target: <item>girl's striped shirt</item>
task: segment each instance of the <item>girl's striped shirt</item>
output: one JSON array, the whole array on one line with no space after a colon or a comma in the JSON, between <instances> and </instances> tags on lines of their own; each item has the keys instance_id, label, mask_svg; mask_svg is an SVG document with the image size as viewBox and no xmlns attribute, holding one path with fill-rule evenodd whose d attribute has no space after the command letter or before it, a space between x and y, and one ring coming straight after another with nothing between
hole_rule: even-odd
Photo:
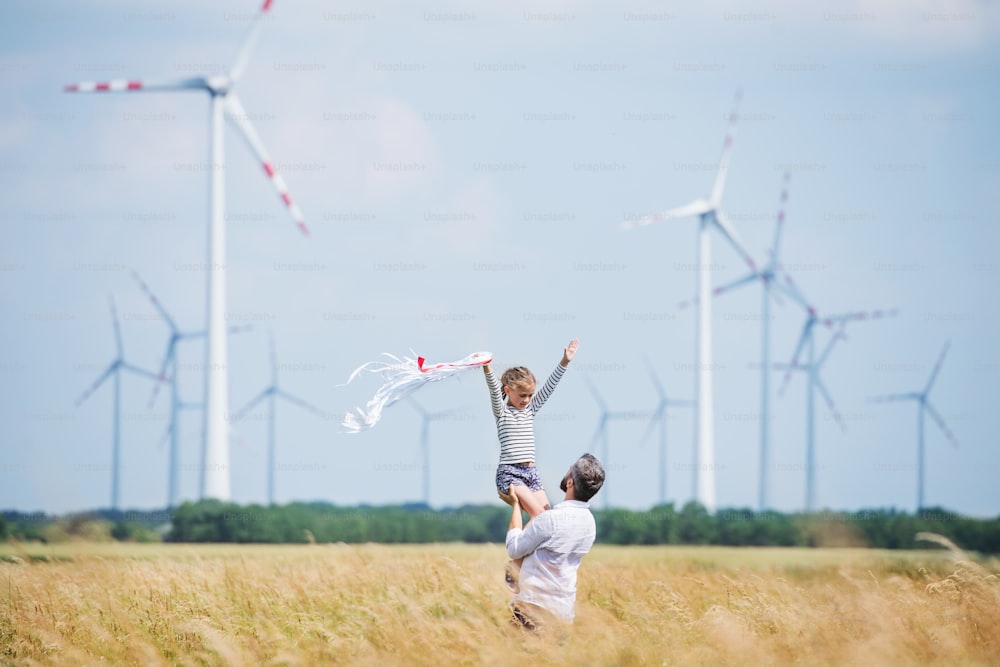
<instances>
[{"instance_id":1,"label":"girl's striped shirt","mask_svg":"<svg viewBox=\"0 0 1000 667\"><path fill-rule=\"evenodd\" d=\"M533 425L535 415L552 393L567 369L559 363L541 388L535 393L530 402L524 409L517 409L506 402L500 382L490 369L485 374L490 393L492 408L496 420L500 449L500 464L535 462L535 445Z\"/></svg>"}]
</instances>

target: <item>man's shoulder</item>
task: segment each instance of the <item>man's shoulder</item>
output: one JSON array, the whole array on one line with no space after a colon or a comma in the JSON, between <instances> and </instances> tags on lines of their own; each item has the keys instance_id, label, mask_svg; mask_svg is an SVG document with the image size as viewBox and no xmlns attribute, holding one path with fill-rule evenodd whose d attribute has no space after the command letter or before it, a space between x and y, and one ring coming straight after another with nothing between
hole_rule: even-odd
<instances>
[{"instance_id":1,"label":"man's shoulder","mask_svg":"<svg viewBox=\"0 0 1000 667\"><path fill-rule=\"evenodd\" d=\"M575 511L586 511L589 515L590 511L590 507L589 502L574 500L564 500L553 507L552 510Z\"/></svg>"},{"instance_id":2,"label":"man's shoulder","mask_svg":"<svg viewBox=\"0 0 1000 667\"><path fill-rule=\"evenodd\" d=\"M553 524L572 525L588 524L593 525L595 520L588 503L572 500L567 500L559 503L536 517L536 520L544 515L549 514L549 519Z\"/></svg>"}]
</instances>

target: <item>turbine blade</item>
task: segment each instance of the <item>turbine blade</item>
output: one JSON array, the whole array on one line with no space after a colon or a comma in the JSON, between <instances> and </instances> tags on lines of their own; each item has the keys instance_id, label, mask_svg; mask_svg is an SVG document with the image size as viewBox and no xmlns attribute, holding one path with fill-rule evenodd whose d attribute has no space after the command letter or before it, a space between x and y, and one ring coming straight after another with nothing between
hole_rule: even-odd
<instances>
[{"instance_id":1,"label":"turbine blade","mask_svg":"<svg viewBox=\"0 0 1000 667\"><path fill-rule=\"evenodd\" d=\"M87 81L66 85L63 92L80 93L123 92L153 92L187 90L209 90L207 83L203 78L191 78L171 81L147 81L119 79L103 82Z\"/></svg>"},{"instance_id":2,"label":"turbine blade","mask_svg":"<svg viewBox=\"0 0 1000 667\"><path fill-rule=\"evenodd\" d=\"M776 220L775 233L771 249L771 259L769 264L772 269L777 265L780 255L780 244L784 229L785 215L788 196L788 186L790 175L787 171L784 174L782 188L779 201L779 209Z\"/></svg>"},{"instance_id":3,"label":"turbine blade","mask_svg":"<svg viewBox=\"0 0 1000 667\"><path fill-rule=\"evenodd\" d=\"M717 287L712 291L715 296L719 296L727 292L742 286L760 278L760 273L752 272L744 276L725 285Z\"/></svg>"},{"instance_id":4,"label":"turbine blade","mask_svg":"<svg viewBox=\"0 0 1000 667\"><path fill-rule=\"evenodd\" d=\"M599 420L598 425L591 440L589 451L595 451L596 446L601 440L604 430L606 423L606 419L603 415Z\"/></svg>"},{"instance_id":5,"label":"turbine blade","mask_svg":"<svg viewBox=\"0 0 1000 667\"><path fill-rule=\"evenodd\" d=\"M925 401L923 404L933 419L937 424L951 444L957 448L959 444L958 441L941 416L933 407L930 403Z\"/></svg>"},{"instance_id":6,"label":"turbine blade","mask_svg":"<svg viewBox=\"0 0 1000 667\"><path fill-rule=\"evenodd\" d=\"M156 296L135 270L132 270L131 274L133 279L144 293L167 323L173 332L177 332L178 329L174 321Z\"/></svg>"},{"instance_id":7,"label":"turbine blade","mask_svg":"<svg viewBox=\"0 0 1000 667\"><path fill-rule=\"evenodd\" d=\"M263 18L270 10L273 0L265 0L260 10L254 18L251 27L243 41L235 59L234 65L230 71L229 77L235 83L242 75L249 61L250 56L258 34L263 24Z\"/></svg>"},{"instance_id":8,"label":"turbine blade","mask_svg":"<svg viewBox=\"0 0 1000 667\"><path fill-rule=\"evenodd\" d=\"M158 395L159 388L166 379L166 371L175 354L175 347L178 339L175 335L170 338L165 356L158 375L159 381L155 383L150 399L147 407L152 408ZM177 378L172 378L171 382L176 382Z\"/></svg>"},{"instance_id":9,"label":"turbine blade","mask_svg":"<svg viewBox=\"0 0 1000 667\"><path fill-rule=\"evenodd\" d=\"M160 438L157 444L157 450L162 451L167 440L171 433L174 428L174 424L171 422L166 427L163 434Z\"/></svg>"},{"instance_id":10,"label":"turbine blade","mask_svg":"<svg viewBox=\"0 0 1000 667\"><path fill-rule=\"evenodd\" d=\"M870 311L857 311L834 315L821 318L824 325L831 328L834 324L852 321L863 321L895 317L898 311L894 309L883 310L879 309Z\"/></svg>"},{"instance_id":11,"label":"turbine blade","mask_svg":"<svg viewBox=\"0 0 1000 667\"><path fill-rule=\"evenodd\" d=\"M945 343L944 347L939 355L923 393L928 394L939 372L950 346L950 341Z\"/></svg>"},{"instance_id":12,"label":"turbine blade","mask_svg":"<svg viewBox=\"0 0 1000 667\"><path fill-rule=\"evenodd\" d=\"M639 441L639 446L643 446L653 432L659 418L662 418L662 402L660 408L654 412L648 423L647 427Z\"/></svg>"},{"instance_id":13,"label":"turbine blade","mask_svg":"<svg viewBox=\"0 0 1000 667\"><path fill-rule=\"evenodd\" d=\"M302 233L308 236L309 232L300 210L290 197L284 180L276 171L264 146L249 120L244 109L234 94L230 94L225 97L225 105L227 116L235 124L253 152L260 161L265 172L276 188L280 197L288 209L292 218Z\"/></svg>"},{"instance_id":14,"label":"turbine blade","mask_svg":"<svg viewBox=\"0 0 1000 667\"><path fill-rule=\"evenodd\" d=\"M266 398L275 391L275 387L268 387L246 404L231 417L230 423L235 423L242 419L246 413L261 401Z\"/></svg>"},{"instance_id":15,"label":"turbine blade","mask_svg":"<svg viewBox=\"0 0 1000 667\"><path fill-rule=\"evenodd\" d=\"M662 383L647 359L646 361L647 371L661 401L667 401L667 395Z\"/></svg>"},{"instance_id":16,"label":"turbine blade","mask_svg":"<svg viewBox=\"0 0 1000 667\"><path fill-rule=\"evenodd\" d=\"M147 370L135 366L126 362L121 362L120 366L124 370L126 370L132 373L146 378L158 383L167 381L167 379Z\"/></svg>"},{"instance_id":17,"label":"turbine blade","mask_svg":"<svg viewBox=\"0 0 1000 667\"><path fill-rule=\"evenodd\" d=\"M621 225L622 229L627 230L652 224L658 222L668 221L706 213L712 209L707 201L703 199L698 199L685 205L657 213L642 216L634 220L628 220Z\"/></svg>"},{"instance_id":18,"label":"turbine blade","mask_svg":"<svg viewBox=\"0 0 1000 667\"><path fill-rule=\"evenodd\" d=\"M328 415L325 411L311 404L306 401L287 392L279 389L275 392L277 396L282 397L300 407L315 414L320 417L324 418Z\"/></svg>"},{"instance_id":19,"label":"turbine blade","mask_svg":"<svg viewBox=\"0 0 1000 667\"><path fill-rule=\"evenodd\" d=\"M846 423L844 421L830 395L817 372L815 375L815 383L831 412L834 419L840 427L843 432L847 431Z\"/></svg>"},{"instance_id":20,"label":"turbine blade","mask_svg":"<svg viewBox=\"0 0 1000 667\"><path fill-rule=\"evenodd\" d=\"M735 229L731 224L727 217L721 210L716 210L714 218L716 225L734 248L747 264L753 272L757 273L757 266L751 255L746 249Z\"/></svg>"},{"instance_id":21,"label":"turbine blade","mask_svg":"<svg viewBox=\"0 0 1000 667\"><path fill-rule=\"evenodd\" d=\"M798 359L811 333L812 328L815 322L815 318L809 317L803 327L803 330L801 334L790 363L787 365L785 374L781 386L778 392L782 396L790 380L792 371L799 367Z\"/></svg>"},{"instance_id":22,"label":"turbine blade","mask_svg":"<svg viewBox=\"0 0 1000 667\"><path fill-rule=\"evenodd\" d=\"M876 403L891 402L909 400L919 400L920 398L919 394L909 393L904 393L900 394L889 394L873 396L867 399L868 402Z\"/></svg>"},{"instance_id":23,"label":"turbine blade","mask_svg":"<svg viewBox=\"0 0 1000 667\"><path fill-rule=\"evenodd\" d=\"M784 301L780 295L781 291L773 288L772 281L766 275L762 275L762 284L768 296L774 300L777 305L784 306Z\"/></svg>"},{"instance_id":24,"label":"turbine blade","mask_svg":"<svg viewBox=\"0 0 1000 667\"><path fill-rule=\"evenodd\" d=\"M87 388L75 402L75 406L78 407L88 399L112 373L116 372L119 367L120 362L116 360Z\"/></svg>"},{"instance_id":25,"label":"turbine blade","mask_svg":"<svg viewBox=\"0 0 1000 667\"><path fill-rule=\"evenodd\" d=\"M113 294L109 294L110 312L112 317L113 329L115 335L117 355L119 360L123 357L123 343L118 315Z\"/></svg>"},{"instance_id":26,"label":"turbine blade","mask_svg":"<svg viewBox=\"0 0 1000 667\"><path fill-rule=\"evenodd\" d=\"M131 270L132 277L166 322L172 333L158 377L162 381L166 379L166 370L175 353L175 346L178 339L179 331L175 323L157 297L139 275L137 271ZM154 387L148 404L150 408L154 405L158 394L161 382L157 382Z\"/></svg>"},{"instance_id":27,"label":"turbine blade","mask_svg":"<svg viewBox=\"0 0 1000 667\"><path fill-rule=\"evenodd\" d=\"M815 362L815 365L818 370L825 362L835 344L840 340L846 340L846 336L844 332L845 323L841 323L840 328L832 336Z\"/></svg>"},{"instance_id":28,"label":"turbine blade","mask_svg":"<svg viewBox=\"0 0 1000 667\"><path fill-rule=\"evenodd\" d=\"M805 310L811 315L815 315L816 309L810 305L795 284L790 275L786 273L782 276L785 281L785 285L777 280L771 285L777 290L784 294L791 299Z\"/></svg>"},{"instance_id":29,"label":"turbine blade","mask_svg":"<svg viewBox=\"0 0 1000 667\"><path fill-rule=\"evenodd\" d=\"M709 201L713 207L717 207L721 200L723 193L734 141L735 137L736 123L738 116L738 109L741 98L741 92L737 90L732 110L729 117L729 124L724 142L722 154L720 158L719 165Z\"/></svg>"}]
</instances>

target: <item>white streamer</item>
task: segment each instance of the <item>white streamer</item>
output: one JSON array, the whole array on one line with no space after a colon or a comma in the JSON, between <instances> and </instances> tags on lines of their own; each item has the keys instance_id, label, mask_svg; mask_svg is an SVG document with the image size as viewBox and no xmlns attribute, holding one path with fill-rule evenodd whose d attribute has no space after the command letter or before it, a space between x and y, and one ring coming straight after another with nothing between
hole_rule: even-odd
<instances>
[{"instance_id":1,"label":"white streamer","mask_svg":"<svg viewBox=\"0 0 1000 667\"><path fill-rule=\"evenodd\" d=\"M476 352L456 361L428 365L423 357L398 357L389 353L382 354L392 361L373 361L365 363L354 371L347 380L348 385L363 372L378 373L382 375L384 382L363 408L357 408L345 415L342 426L350 432L355 433L372 428L379 420L383 409L404 398L428 383L439 381L482 366L492 361L492 354L488 352Z\"/></svg>"}]
</instances>

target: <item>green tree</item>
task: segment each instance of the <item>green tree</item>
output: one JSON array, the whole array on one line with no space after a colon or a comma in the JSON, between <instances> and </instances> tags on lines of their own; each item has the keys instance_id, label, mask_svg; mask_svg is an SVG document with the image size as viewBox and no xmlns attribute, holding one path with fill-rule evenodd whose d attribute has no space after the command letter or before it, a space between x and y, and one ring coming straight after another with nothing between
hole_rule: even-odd
<instances>
[{"instance_id":1,"label":"green tree","mask_svg":"<svg viewBox=\"0 0 1000 667\"><path fill-rule=\"evenodd\" d=\"M713 518L702 505L694 501L690 501L683 506L677 520L678 525L677 534L679 543L688 544L717 544L717 528Z\"/></svg>"}]
</instances>

